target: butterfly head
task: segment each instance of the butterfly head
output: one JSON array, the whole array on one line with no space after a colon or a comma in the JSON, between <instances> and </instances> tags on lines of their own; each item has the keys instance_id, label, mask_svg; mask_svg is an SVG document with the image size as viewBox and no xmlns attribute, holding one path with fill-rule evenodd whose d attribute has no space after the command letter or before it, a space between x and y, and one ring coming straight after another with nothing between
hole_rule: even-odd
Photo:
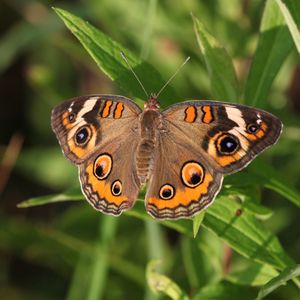
<instances>
[{"instance_id":1,"label":"butterfly head","mask_svg":"<svg viewBox=\"0 0 300 300\"><path fill-rule=\"evenodd\" d=\"M157 100L157 96L155 94L151 94L148 100L147 101L146 103L145 101L144 107L144 111L153 110L155 111L159 111L160 107L160 105L158 101Z\"/></svg>"}]
</instances>

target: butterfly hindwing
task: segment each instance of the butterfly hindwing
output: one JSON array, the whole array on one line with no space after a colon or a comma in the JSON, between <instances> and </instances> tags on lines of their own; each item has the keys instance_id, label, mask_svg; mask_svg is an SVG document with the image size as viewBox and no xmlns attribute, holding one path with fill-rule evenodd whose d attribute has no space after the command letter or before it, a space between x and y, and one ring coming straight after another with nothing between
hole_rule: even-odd
<instances>
[{"instance_id":1,"label":"butterfly hindwing","mask_svg":"<svg viewBox=\"0 0 300 300\"><path fill-rule=\"evenodd\" d=\"M150 177L147 193L145 198L147 211L154 217L160 219L170 219L189 218L193 216L198 212L208 206L213 201L221 186L223 177L222 174L214 170L204 158L199 150L200 146L196 147L190 140L179 134L179 130L171 131L166 130L166 132L161 134L159 138L159 146L154 159L153 173Z\"/></svg>"},{"instance_id":2,"label":"butterfly hindwing","mask_svg":"<svg viewBox=\"0 0 300 300\"><path fill-rule=\"evenodd\" d=\"M140 186L135 164L132 163L134 152L137 146L138 141L134 133L130 133L127 135L118 137L118 139L102 145L101 152L99 151L84 163L80 165L80 176L81 188L88 201L96 210L113 215L120 215L124 211L132 207L134 204L138 194Z\"/></svg>"}]
</instances>

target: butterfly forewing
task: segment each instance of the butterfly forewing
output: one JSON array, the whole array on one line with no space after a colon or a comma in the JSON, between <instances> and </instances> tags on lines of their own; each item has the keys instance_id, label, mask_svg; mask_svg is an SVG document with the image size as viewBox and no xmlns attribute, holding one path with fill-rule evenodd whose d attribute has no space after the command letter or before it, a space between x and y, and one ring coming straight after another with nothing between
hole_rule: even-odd
<instances>
[{"instance_id":1,"label":"butterfly forewing","mask_svg":"<svg viewBox=\"0 0 300 300\"><path fill-rule=\"evenodd\" d=\"M197 145L201 145L201 151L206 160L210 162L216 171L226 174L233 173L245 167L258 154L277 141L282 131L282 123L277 117L265 111L242 105L236 105L213 101L189 101L178 104L175 104L163 112L166 119L183 132L185 132L189 139L193 140Z\"/></svg>"}]
</instances>

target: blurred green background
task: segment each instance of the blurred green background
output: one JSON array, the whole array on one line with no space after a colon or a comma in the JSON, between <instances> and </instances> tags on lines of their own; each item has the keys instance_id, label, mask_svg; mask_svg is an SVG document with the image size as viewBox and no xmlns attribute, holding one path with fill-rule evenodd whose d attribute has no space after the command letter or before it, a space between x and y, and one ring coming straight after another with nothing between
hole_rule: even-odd
<instances>
[{"instance_id":1,"label":"blurred green background","mask_svg":"<svg viewBox=\"0 0 300 300\"><path fill-rule=\"evenodd\" d=\"M88 94L123 94L142 103L141 91L137 84L133 89L125 90L103 73L53 10L52 6L62 8L88 21L112 39L118 42L136 56L146 60L167 80L188 55L192 59L180 72L160 99L163 106L185 99L213 99L251 104L263 76L270 77L264 95L257 97L255 105L263 108L280 117L284 124L284 132L278 144L263 154L262 162L255 165L263 173L265 166L273 166L268 176L273 179L273 169L282 180L277 188L266 189L267 185L260 184L260 177L251 175L252 182L242 185L244 171L229 179L227 194L231 194L230 185L242 186L243 193L263 204L257 214L253 208L248 210L263 219L264 227L278 237L285 252L295 263L300 261L299 191L300 187L300 75L299 54L286 26L282 30L281 40L269 47L258 64L263 68L269 58L275 61L264 73L254 73L249 80L248 73L263 29L261 24L266 2L257 0L169 1L112 0L55 1L1 0L0 5L0 67L1 131L0 156L1 160L0 189L0 299L169 299L167 295L160 296L150 290L149 285L156 291L155 279L168 285L172 279L178 286L170 284L171 294L185 293L195 299L254 299L260 287L279 273L265 265L259 265L255 259L238 254L227 239L218 237L208 224L209 220L199 230L196 241L192 236L192 222L162 224L140 214L138 208L118 218L106 217L95 211L84 201L58 203L21 209L15 206L28 199L68 191L77 199L81 197L78 188L77 170L63 156L50 127L50 116L52 108L65 99ZM239 83L237 99L216 99L210 65L198 46L190 11L201 21L212 35L224 46L232 59ZM290 281L265 299L299 299L299 289ZM146 276L146 267L155 257L161 260L160 272L169 277ZM297 1L289 0L287 4L299 29L300 20ZM191 228L191 236L181 233L181 223ZM151 87L151 79L140 73L141 80ZM168 288L162 288L168 295ZM268 56L269 51L274 57Z\"/></svg>"}]
</instances>

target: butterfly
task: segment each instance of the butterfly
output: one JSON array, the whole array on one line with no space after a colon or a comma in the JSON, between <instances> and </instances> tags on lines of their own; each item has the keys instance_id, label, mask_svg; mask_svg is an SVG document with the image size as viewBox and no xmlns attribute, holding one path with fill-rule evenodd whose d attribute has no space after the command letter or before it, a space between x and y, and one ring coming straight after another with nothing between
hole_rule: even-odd
<instances>
[{"instance_id":1,"label":"butterfly","mask_svg":"<svg viewBox=\"0 0 300 300\"><path fill-rule=\"evenodd\" d=\"M92 95L71 99L53 108L51 120L52 129L56 135L65 156L79 168L79 177L82 191L89 203L98 211L116 216L133 207L141 187L147 185L147 191L145 197L145 206L148 213L156 219L171 219L190 218L211 204L220 190L224 175L236 172L247 166L257 155L277 141L282 131L282 123L277 117L265 111L247 106L221 102L196 100L177 103L162 111L156 97L152 95L145 104L143 110L133 101L123 96L111 95Z\"/></svg>"}]
</instances>

